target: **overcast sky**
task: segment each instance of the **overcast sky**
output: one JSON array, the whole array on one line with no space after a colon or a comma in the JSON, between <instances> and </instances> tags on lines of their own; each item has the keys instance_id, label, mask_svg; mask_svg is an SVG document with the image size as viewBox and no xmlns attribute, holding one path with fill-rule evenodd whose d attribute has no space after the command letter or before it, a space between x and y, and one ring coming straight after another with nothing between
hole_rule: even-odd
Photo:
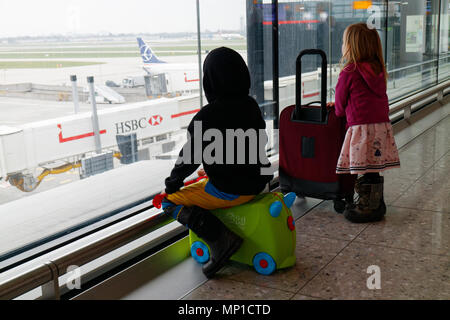
<instances>
[{"instance_id":1,"label":"overcast sky","mask_svg":"<svg viewBox=\"0 0 450 320\"><path fill-rule=\"evenodd\" d=\"M84 33L110 32L115 33L151 33L189 31L196 31L196 0L0 0L0 37L10 36L58 34L63 34L71 32ZM245 17L245 0L200 0L201 16L201 29L218 30L223 29L240 30L240 17Z\"/></svg>"}]
</instances>

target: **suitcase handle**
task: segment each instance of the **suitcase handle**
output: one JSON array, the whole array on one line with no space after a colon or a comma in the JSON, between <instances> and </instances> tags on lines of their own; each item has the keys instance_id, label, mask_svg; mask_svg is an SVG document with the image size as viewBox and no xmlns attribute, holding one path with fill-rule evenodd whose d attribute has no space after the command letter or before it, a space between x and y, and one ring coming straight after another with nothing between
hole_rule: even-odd
<instances>
[{"instance_id":1,"label":"suitcase handle","mask_svg":"<svg viewBox=\"0 0 450 320\"><path fill-rule=\"evenodd\" d=\"M321 110L320 116L321 122L325 121L326 113L327 115L326 104L326 95L327 91L326 87L327 83L327 60L326 55L324 51L319 49L307 49L301 51L296 60L296 96L295 119L299 120L300 110L301 106L302 108L301 97L301 82L302 67L301 60L304 55L320 55L322 59L321 70L321 98L320 102ZM307 104L317 103L319 101L315 101Z\"/></svg>"},{"instance_id":2,"label":"suitcase handle","mask_svg":"<svg viewBox=\"0 0 450 320\"><path fill-rule=\"evenodd\" d=\"M310 102L304 105L304 106L308 106L312 104L317 103L321 104L321 101L313 101L311 102Z\"/></svg>"}]
</instances>

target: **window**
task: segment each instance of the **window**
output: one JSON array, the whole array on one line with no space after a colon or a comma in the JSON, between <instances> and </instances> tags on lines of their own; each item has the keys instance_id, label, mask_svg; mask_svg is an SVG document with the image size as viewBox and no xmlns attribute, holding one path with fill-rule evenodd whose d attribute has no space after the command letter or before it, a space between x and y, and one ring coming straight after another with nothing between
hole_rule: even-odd
<instances>
[{"instance_id":1,"label":"window","mask_svg":"<svg viewBox=\"0 0 450 320\"><path fill-rule=\"evenodd\" d=\"M441 13L439 17L440 30L439 43L439 64L438 68L439 72L438 75L439 81L442 81L448 79L450 74L450 44L449 40L450 34L450 2L448 1L441 1Z\"/></svg>"},{"instance_id":2,"label":"window","mask_svg":"<svg viewBox=\"0 0 450 320\"><path fill-rule=\"evenodd\" d=\"M410 93L430 86L436 83L437 79L438 61L438 36L437 31L439 19L439 5L440 1L436 1L414 0L416 1L396 2L389 2L388 7L388 20L387 57L386 62L389 75L389 95L390 99L397 99Z\"/></svg>"},{"instance_id":3,"label":"window","mask_svg":"<svg viewBox=\"0 0 450 320\"><path fill-rule=\"evenodd\" d=\"M169 174L174 161L172 154L181 147L185 133L183 127L200 107L197 52L196 1L166 1L158 0L145 3L139 0L121 1L71 1L41 0L28 3L24 12L23 2L1 1L0 23L0 271L11 257L35 250L68 235L87 229L92 225L96 225L121 208L144 201L162 189L164 176ZM93 76L93 91L86 79ZM98 116L94 116L94 101Z\"/></svg>"}]
</instances>

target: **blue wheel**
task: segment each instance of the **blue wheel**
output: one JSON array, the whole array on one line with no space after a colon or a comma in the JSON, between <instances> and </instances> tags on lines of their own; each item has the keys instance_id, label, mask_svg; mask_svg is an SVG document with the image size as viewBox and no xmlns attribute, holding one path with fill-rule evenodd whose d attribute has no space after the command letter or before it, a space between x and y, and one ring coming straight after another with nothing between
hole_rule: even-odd
<instances>
[{"instance_id":1,"label":"blue wheel","mask_svg":"<svg viewBox=\"0 0 450 320\"><path fill-rule=\"evenodd\" d=\"M197 241L192 244L191 249L191 254L192 256L198 263L203 264L207 262L209 260L210 256L208 247L202 242L201 241Z\"/></svg>"},{"instance_id":2,"label":"blue wheel","mask_svg":"<svg viewBox=\"0 0 450 320\"><path fill-rule=\"evenodd\" d=\"M253 260L253 265L256 271L260 274L265 275L269 275L273 273L276 269L276 264L273 258L268 254L264 252L259 253L254 256Z\"/></svg>"}]
</instances>

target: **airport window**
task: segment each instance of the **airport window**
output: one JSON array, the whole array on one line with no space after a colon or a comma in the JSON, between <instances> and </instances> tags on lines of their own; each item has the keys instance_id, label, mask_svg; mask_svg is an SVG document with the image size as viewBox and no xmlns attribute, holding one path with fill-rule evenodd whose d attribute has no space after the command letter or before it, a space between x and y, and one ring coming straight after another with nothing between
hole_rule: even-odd
<instances>
[{"instance_id":1,"label":"airport window","mask_svg":"<svg viewBox=\"0 0 450 320\"><path fill-rule=\"evenodd\" d=\"M439 18L440 29L439 44L439 57L438 74L439 82L443 80L448 79L450 72L450 44L449 40L450 34L450 2L448 1L442 1L441 6L441 12Z\"/></svg>"},{"instance_id":2,"label":"airport window","mask_svg":"<svg viewBox=\"0 0 450 320\"><path fill-rule=\"evenodd\" d=\"M165 135L158 135L160 136L156 136L156 142L167 140L167 136Z\"/></svg>"},{"instance_id":3,"label":"airport window","mask_svg":"<svg viewBox=\"0 0 450 320\"><path fill-rule=\"evenodd\" d=\"M119 208L146 199L162 190L165 178L169 173L186 138L186 128L193 117L207 102L201 91L202 62L210 51L221 46L230 47L242 55L250 70L252 85L250 93L257 101L266 120L268 129L276 128L279 114L285 107L295 103L295 60L301 49L320 48L327 54L327 92L320 92L321 71L320 59L305 56L300 95L303 103L315 102L324 93L331 102L340 69L342 34L349 24L376 19L375 26L381 38L388 72L388 94L391 102L450 78L449 34L450 30L449 0L368 1L335 0L331 1L259 0L199 0L199 16L195 0L151 1L152 10L142 10L142 0L114 1L68 1L44 0L29 2L26 14L18 1L5 0L0 3L0 271L13 256L26 253L73 231L79 231ZM108 14L102 14L107 7Z\"/></svg>"},{"instance_id":4,"label":"airport window","mask_svg":"<svg viewBox=\"0 0 450 320\"><path fill-rule=\"evenodd\" d=\"M439 19L439 7L440 1L413 0L405 2L389 2L388 7L387 40L386 38L387 50L386 62L389 75L389 95L390 99L395 99L410 93L430 86L436 83L437 79L438 63L438 39L437 30Z\"/></svg>"},{"instance_id":5,"label":"airport window","mask_svg":"<svg viewBox=\"0 0 450 320\"><path fill-rule=\"evenodd\" d=\"M162 190L165 176L169 174L174 162L173 154L179 152L187 133L182 129L200 107L197 53L196 0L152 1L150 10L143 10L141 0L119 1L70 1L42 0L28 3L26 13L20 3L8 0L0 3L0 270L14 255L23 256L72 233L87 229L90 223L97 223L120 208L141 201ZM88 83L88 77L93 77L93 86ZM119 177L117 168L124 171ZM225 24L224 29L234 29Z\"/></svg>"}]
</instances>

